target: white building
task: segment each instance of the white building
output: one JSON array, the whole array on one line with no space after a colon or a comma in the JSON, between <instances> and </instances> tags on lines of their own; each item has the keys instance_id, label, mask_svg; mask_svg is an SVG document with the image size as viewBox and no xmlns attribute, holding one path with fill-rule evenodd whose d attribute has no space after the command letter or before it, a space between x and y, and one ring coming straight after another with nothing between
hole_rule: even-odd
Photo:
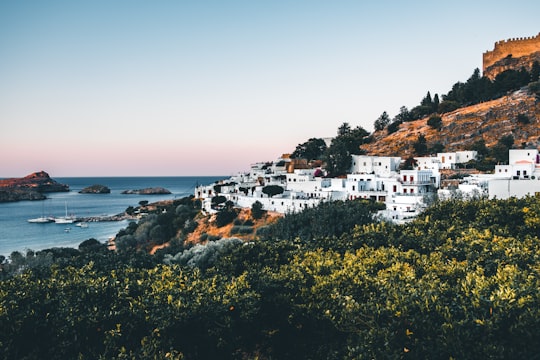
<instances>
[{"instance_id":1,"label":"white building","mask_svg":"<svg viewBox=\"0 0 540 360\"><path fill-rule=\"evenodd\" d=\"M466 163L477 158L477 151L458 151L457 152L453 152L437 153L437 157L439 160L441 165L441 169L454 169L457 164L461 164Z\"/></svg>"},{"instance_id":2,"label":"white building","mask_svg":"<svg viewBox=\"0 0 540 360\"><path fill-rule=\"evenodd\" d=\"M496 165L493 177L489 182L488 190L489 198L506 199L510 197L523 197L529 195L540 196L540 157L537 149L511 149L509 152L509 165Z\"/></svg>"},{"instance_id":3,"label":"white building","mask_svg":"<svg viewBox=\"0 0 540 360\"><path fill-rule=\"evenodd\" d=\"M355 174L355 173L368 174L375 174L379 176L387 176L398 171L401 161L401 157L382 157L376 156L356 155L352 155L352 163L350 173Z\"/></svg>"}]
</instances>

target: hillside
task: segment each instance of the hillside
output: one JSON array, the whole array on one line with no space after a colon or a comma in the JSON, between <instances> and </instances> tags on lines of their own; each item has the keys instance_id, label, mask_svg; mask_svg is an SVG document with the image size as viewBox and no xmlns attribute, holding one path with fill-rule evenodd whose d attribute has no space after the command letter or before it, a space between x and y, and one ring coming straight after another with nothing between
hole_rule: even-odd
<instances>
[{"instance_id":1,"label":"hillside","mask_svg":"<svg viewBox=\"0 0 540 360\"><path fill-rule=\"evenodd\" d=\"M502 136L511 134L514 138L514 146L519 147L524 145L536 147L540 146L540 106L538 97L524 90L520 90L498 99L459 109L442 115L442 126L437 130L427 125L428 116L419 120L403 123L395 133L388 134L386 129L373 133L373 141L360 147L369 155L408 157L414 155L412 145L421 133L425 136L428 146L437 142L443 143L445 151L453 151L466 149L476 141L483 138L488 148L495 145ZM521 114L526 115L530 122L526 124L518 122L517 117Z\"/></svg>"}]
</instances>

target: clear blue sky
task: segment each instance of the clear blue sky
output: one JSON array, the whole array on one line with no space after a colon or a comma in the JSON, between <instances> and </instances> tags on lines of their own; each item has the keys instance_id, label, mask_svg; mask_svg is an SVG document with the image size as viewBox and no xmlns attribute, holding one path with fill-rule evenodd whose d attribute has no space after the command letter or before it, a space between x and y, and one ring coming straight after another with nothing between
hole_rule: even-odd
<instances>
[{"instance_id":1,"label":"clear blue sky","mask_svg":"<svg viewBox=\"0 0 540 360\"><path fill-rule=\"evenodd\" d=\"M374 122L384 110L394 117L403 105L411 108L417 105L427 92L445 94L456 81L465 81L481 63L483 51L492 49L495 41L515 37L534 36L540 32L540 4L537 0L495 1L264 1L100 1L36 1L2 0L0 4L0 177L18 177L43 169L53 177L82 176L229 175L249 169L250 164L259 161L271 161L312 137L332 137L343 122L372 131Z\"/></svg>"}]
</instances>

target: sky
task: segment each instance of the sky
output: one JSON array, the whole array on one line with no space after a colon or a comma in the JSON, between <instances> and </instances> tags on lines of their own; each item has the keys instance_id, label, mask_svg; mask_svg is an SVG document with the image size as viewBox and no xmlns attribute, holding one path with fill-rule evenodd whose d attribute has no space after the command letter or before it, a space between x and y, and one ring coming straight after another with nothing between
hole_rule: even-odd
<instances>
[{"instance_id":1,"label":"sky","mask_svg":"<svg viewBox=\"0 0 540 360\"><path fill-rule=\"evenodd\" d=\"M333 137L344 122L373 132L373 122L385 111L393 118L402 106L414 108L427 93L446 94L455 82L468 80L475 68L482 68L482 53L492 49L496 41L510 38L534 36L540 33L540 4L539 0L489 1L359 1L277 0L267 1L97 0L65 1L43 0L1 0L0 5L0 178L24 176L43 169L52 177L79 176L177 176L230 175L249 170L252 163L275 160L311 138Z\"/></svg>"}]
</instances>

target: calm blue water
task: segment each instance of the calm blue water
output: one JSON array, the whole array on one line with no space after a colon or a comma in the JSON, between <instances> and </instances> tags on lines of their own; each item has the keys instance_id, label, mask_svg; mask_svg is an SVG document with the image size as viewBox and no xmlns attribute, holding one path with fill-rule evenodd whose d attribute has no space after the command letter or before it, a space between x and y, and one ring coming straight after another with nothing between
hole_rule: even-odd
<instances>
[{"instance_id":1,"label":"calm blue water","mask_svg":"<svg viewBox=\"0 0 540 360\"><path fill-rule=\"evenodd\" d=\"M0 203L0 255L8 256L14 251L26 252L29 248L35 251L53 247L77 247L82 241L92 238L104 242L128 225L128 221L112 222L90 222L88 228L80 228L72 224L64 225L52 223L41 224L33 223L28 223L28 219L44 216L64 216L66 204L68 213L81 217L120 214L129 206L138 206L140 201L145 200L151 202L179 198L192 195L197 184L210 184L225 177L204 177L112 177L54 178L57 182L70 185L70 192L46 194L49 199L42 201L26 201L11 203ZM169 195L133 195L121 194L123 190L148 188L146 187L164 187L173 193ZM111 194L78 194L81 189L94 184L105 185L111 189ZM69 232L65 231L66 227L70 228Z\"/></svg>"}]
</instances>

